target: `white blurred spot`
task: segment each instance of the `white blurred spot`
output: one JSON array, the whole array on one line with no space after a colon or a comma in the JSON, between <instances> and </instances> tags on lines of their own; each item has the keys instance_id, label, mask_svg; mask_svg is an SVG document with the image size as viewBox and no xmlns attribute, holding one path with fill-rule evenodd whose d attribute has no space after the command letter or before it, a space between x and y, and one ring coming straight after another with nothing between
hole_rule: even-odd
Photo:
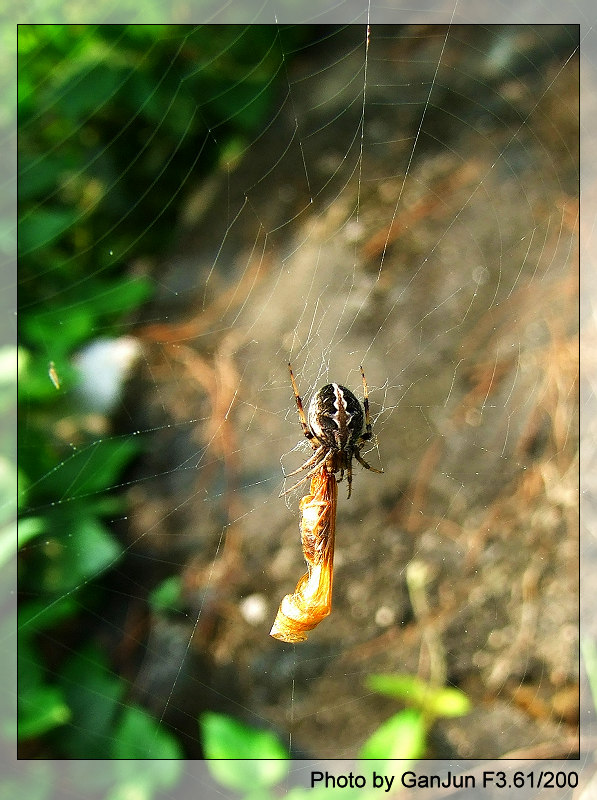
<instances>
[{"instance_id":1,"label":"white blurred spot","mask_svg":"<svg viewBox=\"0 0 597 800\"><path fill-rule=\"evenodd\" d=\"M394 610L386 606L381 606L377 611L375 615L375 622L378 626L383 627L387 627L391 625L395 622L395 614Z\"/></svg>"},{"instance_id":2,"label":"white blurred spot","mask_svg":"<svg viewBox=\"0 0 597 800\"><path fill-rule=\"evenodd\" d=\"M259 594L252 594L242 599L239 604L239 609L245 621L252 625L258 625L264 621L267 613L267 603L263 595Z\"/></svg>"},{"instance_id":3,"label":"white blurred spot","mask_svg":"<svg viewBox=\"0 0 597 800\"><path fill-rule=\"evenodd\" d=\"M78 390L86 407L95 412L106 413L113 409L121 395L124 383L134 362L140 353L141 345L134 337L123 336L116 339L97 339L85 347L72 359L80 374L81 380Z\"/></svg>"}]
</instances>

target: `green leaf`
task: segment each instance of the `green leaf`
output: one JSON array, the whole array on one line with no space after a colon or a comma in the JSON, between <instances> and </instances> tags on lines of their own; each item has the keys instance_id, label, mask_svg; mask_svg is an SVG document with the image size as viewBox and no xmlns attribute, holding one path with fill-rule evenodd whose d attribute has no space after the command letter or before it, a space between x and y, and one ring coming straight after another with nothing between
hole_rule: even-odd
<instances>
[{"instance_id":1,"label":"green leaf","mask_svg":"<svg viewBox=\"0 0 597 800\"><path fill-rule=\"evenodd\" d=\"M34 212L25 215L19 220L18 235L19 250L22 256L26 256L31 251L48 246L54 240L65 233L72 225L79 215L73 210L37 208Z\"/></svg>"},{"instance_id":2,"label":"green leaf","mask_svg":"<svg viewBox=\"0 0 597 800\"><path fill-rule=\"evenodd\" d=\"M16 545L17 541L17 527L16 523L11 525L6 525L0 529L0 568L8 563L12 557L16 555L17 549Z\"/></svg>"},{"instance_id":3,"label":"green leaf","mask_svg":"<svg viewBox=\"0 0 597 800\"><path fill-rule=\"evenodd\" d=\"M116 281L105 281L96 283L94 290L85 300L86 308L90 309L95 316L105 315L114 317L115 314L120 314L134 309L151 296L155 285L148 279L140 276L128 278L121 278Z\"/></svg>"},{"instance_id":4,"label":"green leaf","mask_svg":"<svg viewBox=\"0 0 597 800\"><path fill-rule=\"evenodd\" d=\"M18 611L18 631L26 631L29 635L34 631L45 630L54 626L75 615L79 610L79 605L72 595L68 595L48 604L47 600L32 601L21 604Z\"/></svg>"},{"instance_id":5,"label":"green leaf","mask_svg":"<svg viewBox=\"0 0 597 800\"><path fill-rule=\"evenodd\" d=\"M201 716L199 721L205 758L211 760L207 762L214 778L227 787L243 791L250 787L267 787L275 785L287 774L289 754L273 733L248 726L228 716L212 712L206 712Z\"/></svg>"},{"instance_id":6,"label":"green leaf","mask_svg":"<svg viewBox=\"0 0 597 800\"><path fill-rule=\"evenodd\" d=\"M203 745L206 758L257 758L284 759L288 758L288 753L273 733L246 725L233 718L226 715L213 712L205 712L200 719L200 727L203 738Z\"/></svg>"},{"instance_id":7,"label":"green leaf","mask_svg":"<svg viewBox=\"0 0 597 800\"><path fill-rule=\"evenodd\" d=\"M0 220L0 255L5 263L10 263L9 258L14 257L14 253L16 252L17 242L16 227L13 221L7 213ZM12 109L3 105L4 118L7 122L9 116L12 116Z\"/></svg>"},{"instance_id":8,"label":"green leaf","mask_svg":"<svg viewBox=\"0 0 597 800\"><path fill-rule=\"evenodd\" d=\"M40 664L40 658L35 647L30 639L21 635L18 644L18 657L17 661L18 667L18 683L19 693L25 693L33 690L42 685L44 676L44 671Z\"/></svg>"},{"instance_id":9,"label":"green leaf","mask_svg":"<svg viewBox=\"0 0 597 800\"><path fill-rule=\"evenodd\" d=\"M37 492L43 491L45 481L51 481L53 496L73 498L80 497L104 490L115 485L124 467L138 451L139 447L136 441L122 437L111 439L101 439L75 453L60 464L60 468L53 471L38 483Z\"/></svg>"},{"instance_id":10,"label":"green leaf","mask_svg":"<svg viewBox=\"0 0 597 800\"><path fill-rule=\"evenodd\" d=\"M465 715L470 711L471 704L469 698L461 691L453 687L434 687L411 675L395 674L375 674L367 677L365 684L367 688L380 694L400 699L423 710L426 714L434 716L453 717Z\"/></svg>"},{"instance_id":11,"label":"green leaf","mask_svg":"<svg viewBox=\"0 0 597 800\"><path fill-rule=\"evenodd\" d=\"M60 401L65 394L76 385L79 379L79 373L69 362L69 357L64 349L66 342L66 338L59 341L53 341L50 348L45 347L45 352L29 358L19 382L18 391L18 396L20 403L33 401L37 402ZM51 375L51 367L58 377L59 387L56 386ZM51 355L52 361L48 360L48 351Z\"/></svg>"},{"instance_id":12,"label":"green leaf","mask_svg":"<svg viewBox=\"0 0 597 800\"><path fill-rule=\"evenodd\" d=\"M55 774L55 765L50 762L28 761L26 769L18 769L14 776L8 774L10 770L6 769L0 782L0 800L15 800L15 798L25 798L29 800L44 800L56 796L54 792Z\"/></svg>"},{"instance_id":13,"label":"green leaf","mask_svg":"<svg viewBox=\"0 0 597 800\"><path fill-rule=\"evenodd\" d=\"M16 384L22 361L26 356L26 352L14 346L5 345L0 348L0 385L2 388L6 387L13 388Z\"/></svg>"},{"instance_id":14,"label":"green leaf","mask_svg":"<svg viewBox=\"0 0 597 800\"><path fill-rule=\"evenodd\" d=\"M438 690L432 701L428 706L429 710L435 715L439 717L456 717L465 715L471 711L471 703L469 698L461 691L453 687L445 687Z\"/></svg>"},{"instance_id":15,"label":"green leaf","mask_svg":"<svg viewBox=\"0 0 597 800\"><path fill-rule=\"evenodd\" d=\"M18 530L12 532L17 534L17 541L13 538L12 543L13 551L16 543L19 549L35 538L43 534L47 529L47 521L42 517L26 517L18 521Z\"/></svg>"},{"instance_id":16,"label":"green leaf","mask_svg":"<svg viewBox=\"0 0 597 800\"><path fill-rule=\"evenodd\" d=\"M183 762L179 760L167 760L169 756L164 756L162 760L122 761L113 762L113 772L115 776L115 785L105 796L105 800L150 800L159 792L164 789L172 789L180 780L183 770ZM83 789L87 788L83 785Z\"/></svg>"},{"instance_id":17,"label":"green leaf","mask_svg":"<svg viewBox=\"0 0 597 800\"><path fill-rule=\"evenodd\" d=\"M343 786L341 787L328 785L327 788L323 782L321 785L317 784L314 788L293 787L284 794L284 800L329 800L330 797L340 800L381 800L382 796L385 797L389 796L378 789ZM361 774L367 774L368 771L361 771ZM371 775L373 770L368 770Z\"/></svg>"},{"instance_id":18,"label":"green leaf","mask_svg":"<svg viewBox=\"0 0 597 800\"><path fill-rule=\"evenodd\" d=\"M151 800L157 790L150 783L145 775L137 775L129 780L121 782L110 790L106 796L105 800Z\"/></svg>"},{"instance_id":19,"label":"green leaf","mask_svg":"<svg viewBox=\"0 0 597 800\"><path fill-rule=\"evenodd\" d=\"M60 296L60 304L55 300L47 304L43 312L25 315L21 323L21 333L24 339L38 347L40 353L60 364L61 377L69 376L69 367L66 358L75 349L93 339L94 334L100 326L108 333L110 323L114 323L121 315L135 309L153 293L154 285L150 280L142 277L122 278L116 279L108 277L104 279L94 278L77 287L77 291L65 289ZM57 271L63 274L67 269L58 264ZM53 344L48 357L48 343ZM45 366L45 378L47 378L47 360Z\"/></svg>"},{"instance_id":20,"label":"green leaf","mask_svg":"<svg viewBox=\"0 0 597 800\"><path fill-rule=\"evenodd\" d=\"M405 759L412 760L424 757L426 746L426 726L422 712L412 709L407 709L389 718L370 736L361 749L359 757L363 759Z\"/></svg>"},{"instance_id":21,"label":"green leaf","mask_svg":"<svg viewBox=\"0 0 597 800\"><path fill-rule=\"evenodd\" d=\"M0 524L13 520L16 516L19 473L14 463L10 460L2 455L0 455ZM2 437L0 440L0 446L8 444Z\"/></svg>"},{"instance_id":22,"label":"green leaf","mask_svg":"<svg viewBox=\"0 0 597 800\"><path fill-rule=\"evenodd\" d=\"M177 575L164 579L150 594L148 600L149 604L154 611L163 610L172 610L179 609L181 604L182 578Z\"/></svg>"},{"instance_id":23,"label":"green leaf","mask_svg":"<svg viewBox=\"0 0 597 800\"><path fill-rule=\"evenodd\" d=\"M289 769L288 762L283 760L259 759L255 758L251 759L244 758L239 760L222 758L206 761L207 766L213 777L217 782L226 787L243 793L247 793L247 787L252 787L252 793L263 792L268 788L274 786L284 779Z\"/></svg>"},{"instance_id":24,"label":"green leaf","mask_svg":"<svg viewBox=\"0 0 597 800\"><path fill-rule=\"evenodd\" d=\"M34 315L25 316L22 323L21 332L25 340L38 348L41 353L47 353L48 343L52 341L59 350L53 349L50 358L57 362L63 358L70 351L87 340L92 336L96 319L89 304L79 306L63 307L54 308ZM19 387L19 394L25 396L29 387ZM38 375L45 370L37 370ZM59 336L55 337L58 330ZM47 367L45 371L47 378Z\"/></svg>"},{"instance_id":25,"label":"green leaf","mask_svg":"<svg viewBox=\"0 0 597 800\"><path fill-rule=\"evenodd\" d=\"M41 158L25 152L19 158L19 201L22 206L26 205L28 201L33 201L44 194L51 194L56 187L58 177L66 173L71 166L70 162L59 151L55 151L50 158Z\"/></svg>"},{"instance_id":26,"label":"green leaf","mask_svg":"<svg viewBox=\"0 0 597 800\"><path fill-rule=\"evenodd\" d=\"M63 697L61 690L57 687L45 685L40 685L23 692L20 697L19 706L20 716L18 726L18 733L19 739L25 739L41 735L58 726L65 724L70 717L70 710Z\"/></svg>"},{"instance_id":27,"label":"green leaf","mask_svg":"<svg viewBox=\"0 0 597 800\"><path fill-rule=\"evenodd\" d=\"M109 57L109 52L98 53L88 48L85 52L98 57L95 64L89 59L77 65L78 69L56 88L55 97L50 97L51 101L59 103L61 112L68 119L76 121L94 112L114 94L120 82L126 75L108 61L102 63L101 59Z\"/></svg>"},{"instance_id":28,"label":"green leaf","mask_svg":"<svg viewBox=\"0 0 597 800\"><path fill-rule=\"evenodd\" d=\"M114 731L110 757L118 759L181 759L183 755L179 745L172 735L157 723L155 719L142 709L134 706L125 708L115 733ZM171 767L164 771L157 772L161 780L171 780L178 771L176 767Z\"/></svg>"},{"instance_id":29,"label":"green leaf","mask_svg":"<svg viewBox=\"0 0 597 800\"><path fill-rule=\"evenodd\" d=\"M174 757L166 755L151 760L135 761L130 760L114 762L115 767L116 785L111 793L107 795L106 800L117 800L139 797L151 797L158 791L165 789L171 789L179 782L183 772L183 761L177 744L171 735L167 735L176 747L179 754ZM135 795L137 788L145 794Z\"/></svg>"},{"instance_id":30,"label":"green leaf","mask_svg":"<svg viewBox=\"0 0 597 800\"><path fill-rule=\"evenodd\" d=\"M62 752L67 753L73 758L108 758L116 717L127 688L125 682L110 671L105 657L96 647L88 646L76 654L64 664L59 678L61 687L72 714L72 722L55 735L56 743Z\"/></svg>"},{"instance_id":31,"label":"green leaf","mask_svg":"<svg viewBox=\"0 0 597 800\"><path fill-rule=\"evenodd\" d=\"M63 520L67 528L46 539L44 547L44 553L47 560L39 581L38 589L51 595L64 593L70 591L86 581L96 576L115 562L122 553L122 547L95 517L84 516L78 519L67 517ZM56 521L60 523L61 517L56 514Z\"/></svg>"}]
</instances>

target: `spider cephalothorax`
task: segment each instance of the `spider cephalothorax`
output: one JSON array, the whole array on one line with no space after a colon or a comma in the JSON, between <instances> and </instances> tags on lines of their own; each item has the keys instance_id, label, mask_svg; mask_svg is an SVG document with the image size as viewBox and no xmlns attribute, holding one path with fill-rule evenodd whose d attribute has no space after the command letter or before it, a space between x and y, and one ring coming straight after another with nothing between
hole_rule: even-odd
<instances>
[{"instance_id":1,"label":"spider cephalothorax","mask_svg":"<svg viewBox=\"0 0 597 800\"><path fill-rule=\"evenodd\" d=\"M306 475L295 487L311 476L324 465L330 473L340 472L340 481L347 472L348 498L351 494L352 478L352 462L353 456L364 468L379 473L383 472L370 466L360 455L360 450L366 442L372 439L372 427L369 414L368 389L363 370L361 366L364 397L363 402L364 410L357 398L350 390L339 384L333 383L325 385L312 398L306 418L294 376L289 363L289 369L299 415L305 437L309 440L315 452L301 467L289 475L293 475L303 470L309 470Z\"/></svg>"}]
</instances>

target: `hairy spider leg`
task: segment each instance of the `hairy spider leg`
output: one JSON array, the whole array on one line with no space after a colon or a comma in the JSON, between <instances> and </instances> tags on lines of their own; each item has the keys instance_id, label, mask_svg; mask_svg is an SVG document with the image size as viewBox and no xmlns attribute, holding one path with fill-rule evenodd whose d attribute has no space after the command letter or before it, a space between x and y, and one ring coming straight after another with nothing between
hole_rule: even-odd
<instances>
[{"instance_id":1,"label":"hairy spider leg","mask_svg":"<svg viewBox=\"0 0 597 800\"><path fill-rule=\"evenodd\" d=\"M299 416L304 435L310 442L314 450L319 446L321 446L319 441L309 428L306 418L302 402L295 379L290 362L288 364L289 371L294 393ZM318 443L316 444L311 440L314 440Z\"/></svg>"},{"instance_id":2,"label":"hairy spider leg","mask_svg":"<svg viewBox=\"0 0 597 800\"><path fill-rule=\"evenodd\" d=\"M327 456L327 450L322 444L315 452L310 459L309 459L303 464L300 467L289 473L285 474L285 477L291 477L306 469L310 469L311 467L315 467L312 472L315 472L325 459L324 457Z\"/></svg>"},{"instance_id":3,"label":"hairy spider leg","mask_svg":"<svg viewBox=\"0 0 597 800\"><path fill-rule=\"evenodd\" d=\"M288 489L282 492L279 496L281 497L291 492L310 478L324 465L328 455L328 451L322 445L310 460L300 467L284 477L290 477L300 472L304 469L311 467L305 476L304 476L296 483Z\"/></svg>"},{"instance_id":4,"label":"hairy spider leg","mask_svg":"<svg viewBox=\"0 0 597 800\"><path fill-rule=\"evenodd\" d=\"M359 449L354 451L354 456L359 463L365 468L378 474L384 474L383 470L377 469L373 467L361 457Z\"/></svg>"},{"instance_id":5,"label":"hairy spider leg","mask_svg":"<svg viewBox=\"0 0 597 800\"><path fill-rule=\"evenodd\" d=\"M365 377L363 368L361 364L360 369L362 378L364 398L363 402L365 413L366 433L362 434L360 438L364 441L370 440L372 437L372 426L370 416L368 394L368 386Z\"/></svg>"},{"instance_id":6,"label":"hairy spider leg","mask_svg":"<svg viewBox=\"0 0 597 800\"><path fill-rule=\"evenodd\" d=\"M374 468L363 459L360 453L360 446L366 442L372 439L372 426L370 416L368 394L368 386L365 377L363 368L361 364L360 370L362 377L364 398L363 402L365 413L366 432L360 436L359 447L355 448L354 456L359 463L365 468L378 474L384 474L382 470Z\"/></svg>"}]
</instances>

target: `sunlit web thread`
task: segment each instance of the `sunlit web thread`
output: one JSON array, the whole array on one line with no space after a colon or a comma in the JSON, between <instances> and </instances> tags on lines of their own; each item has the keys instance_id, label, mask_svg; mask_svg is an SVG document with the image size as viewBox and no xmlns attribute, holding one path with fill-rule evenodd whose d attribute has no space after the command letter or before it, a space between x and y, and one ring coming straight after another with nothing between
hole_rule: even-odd
<instances>
[{"instance_id":1,"label":"sunlit web thread","mask_svg":"<svg viewBox=\"0 0 597 800\"><path fill-rule=\"evenodd\" d=\"M274 14L275 23L277 27L277 37L280 47L284 71L289 89L289 94L291 106L295 124L295 130L298 134L299 128L298 117L291 88L291 84L286 61L286 57L281 39L277 15ZM300 135L298 137L298 143L307 186L310 203L312 203L313 199L311 187L302 141Z\"/></svg>"},{"instance_id":2,"label":"sunlit web thread","mask_svg":"<svg viewBox=\"0 0 597 800\"><path fill-rule=\"evenodd\" d=\"M313 322L308 335L306 338L306 341L309 342L313 341L314 335L313 326ZM300 683L297 683L297 703L300 698L300 694L299 690L300 686ZM294 693L294 677L293 680L293 687L292 698L294 699L295 694ZM266 387L263 385L260 387L262 391ZM383 322L379 327L380 331L383 326ZM297 681L300 681L300 677L297 677ZM317 298L317 303L319 303L319 298ZM519 342L519 350L520 348L520 340ZM298 704L297 706L297 710L299 708ZM70 500L72 498L66 498ZM156 382L157 385L157 379L155 382ZM373 63L372 61L372 65L373 67ZM365 171L365 175L366 177L366 173ZM306 305L305 308L306 310ZM297 732L298 734L298 729Z\"/></svg>"},{"instance_id":3,"label":"sunlit web thread","mask_svg":"<svg viewBox=\"0 0 597 800\"><path fill-rule=\"evenodd\" d=\"M177 146L161 166L144 192L140 192L135 202L131 204L116 223L102 231L87 247L82 248L62 262L63 266L73 262L93 251L104 241L109 241L112 234L135 210L149 193L154 190L158 182L173 160L185 139L195 115L198 111L198 106L189 119ZM147 138L138 152L121 172L103 190L107 196L127 174L147 150L163 124L161 121ZM186 182L186 178L164 203L160 211L128 245L120 254L121 259L134 248L147 232L168 209L182 189ZM141 113L142 105L138 112L126 122L122 129L95 154L85 165L85 169L91 169L95 162L109 150ZM106 265L85 273L85 276L73 282L70 286L71 290L89 281L109 267ZM170 65L154 88L147 102L156 93L183 49L188 33L181 43ZM187 172L187 178L191 175L206 143L205 138ZM180 86L172 96L162 115L162 121L166 119L169 110L173 106L179 91ZM61 289L46 295L47 301L63 293ZM72 223L76 223L86 212L82 212ZM21 311L30 308L28 304L21 306ZM128 80L128 75L123 78L122 85ZM26 251L21 255L27 255ZM153 44L149 52L153 49Z\"/></svg>"},{"instance_id":4,"label":"sunlit web thread","mask_svg":"<svg viewBox=\"0 0 597 800\"><path fill-rule=\"evenodd\" d=\"M390 235L391 233L405 187L407 179L421 133L424 121L430 102L431 96L436 83L437 77L447 43L458 4L458 0L456 0L452 12L447 28L428 93L410 153L401 187L397 199L380 259L379 274L382 271Z\"/></svg>"},{"instance_id":5,"label":"sunlit web thread","mask_svg":"<svg viewBox=\"0 0 597 800\"><path fill-rule=\"evenodd\" d=\"M441 62L446 46L455 14L458 0L456 0L446 32L424 107L407 164L404 176L388 229L381 256L378 274L378 280L382 271L390 236L405 187L410 168L421 132L427 109L429 105L432 92L435 85ZM364 74L363 105L361 119L361 145L359 163L359 174L356 217L357 221L359 217L364 135L364 128L366 93L368 58L370 38L370 23L369 19L370 3L368 3L368 15L366 33L366 48ZM343 338L347 336L352 327L352 323L348 328ZM368 353L375 340L375 336L366 352ZM361 308L365 305L365 300L362 301ZM397 304L393 304L392 311Z\"/></svg>"},{"instance_id":6,"label":"sunlit web thread","mask_svg":"<svg viewBox=\"0 0 597 800\"><path fill-rule=\"evenodd\" d=\"M380 326L379 331L383 329L386 322L392 315L396 307L402 300L404 293L416 279L420 270L434 252L457 221L484 183L486 179L520 132L524 128L542 100L564 70L569 62L579 50L579 46L576 46L557 71L548 85L539 97L533 106L507 141L485 173L477 182L475 186L460 208L453 216L443 232L437 238L434 244L417 269L413 270L411 276L398 297L391 306ZM423 117L413 147L400 193L388 231L380 262L379 275L382 270L389 238L408 171L423 121ZM367 352L371 349L377 337L375 333ZM447 41L447 34L442 49L442 55ZM436 76L439 68L439 64L435 72ZM431 93L430 89L428 100Z\"/></svg>"},{"instance_id":7,"label":"sunlit web thread","mask_svg":"<svg viewBox=\"0 0 597 800\"><path fill-rule=\"evenodd\" d=\"M359 164L358 185L356 211L356 221L359 221L362 174L364 141L365 119L366 100L367 90L367 76L370 38L370 3L369 1L367 11L366 38L363 80L362 105L360 126L361 130L360 143Z\"/></svg>"},{"instance_id":8,"label":"sunlit web thread","mask_svg":"<svg viewBox=\"0 0 597 800\"><path fill-rule=\"evenodd\" d=\"M197 614L196 614L191 633L187 641L185 651L179 662L178 668L159 719L159 725L162 724L166 713L169 707L181 674L183 666L187 658L191 645L202 615L204 605L210 588L215 566L225 533L226 527L225 525L221 531L208 575L206 585L203 592L200 606ZM156 728L154 739L157 735L158 729Z\"/></svg>"}]
</instances>

